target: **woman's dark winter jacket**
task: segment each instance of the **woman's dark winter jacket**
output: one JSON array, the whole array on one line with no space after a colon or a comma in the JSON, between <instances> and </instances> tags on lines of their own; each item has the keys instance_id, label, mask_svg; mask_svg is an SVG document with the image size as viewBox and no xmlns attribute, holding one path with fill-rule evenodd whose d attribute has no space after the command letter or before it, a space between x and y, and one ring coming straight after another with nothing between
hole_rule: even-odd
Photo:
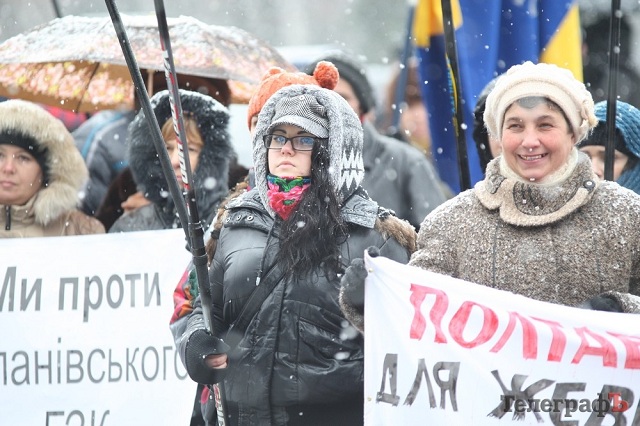
<instances>
[{"instance_id":1,"label":"woman's dark winter jacket","mask_svg":"<svg viewBox=\"0 0 640 426\"><path fill-rule=\"evenodd\" d=\"M380 247L381 254L406 264L415 247L416 230L407 222L399 219L370 199L360 185L364 176L362 157L363 134L359 119L345 100L333 91L313 86L293 85L280 90L269 99L260 112L254 138L255 187L228 203L209 275L213 302L212 311L214 332L231 344L224 388L231 425L277 425L306 424L358 425L363 423L363 338L348 322L341 311L339 299L341 269L326 275L323 267L317 267L304 276L286 275L274 266L280 251L281 221L269 205L266 176L268 172L267 155L262 139L269 130L278 104L295 105L298 99L313 98L328 121L329 137L323 142L329 162L325 165L329 183L340 204L340 215L348 230L348 236L340 245L342 269L346 269L352 259L361 258L369 246ZM192 338L196 348L203 321L197 298L196 308L188 318L186 331L178 342L178 349L189 373L193 378L200 360L192 358L195 351L189 347ZM253 291L269 287L274 286L245 329L236 330L235 323Z\"/></svg>"},{"instance_id":2,"label":"woman's dark winter jacket","mask_svg":"<svg viewBox=\"0 0 640 426\"><path fill-rule=\"evenodd\" d=\"M202 220L210 221L215 213L218 204L228 193L228 169L233 150L228 130L229 114L228 109L211 97L193 91L179 90L183 113L192 115L198 124L204 143L197 165L192 174L199 215ZM129 165L138 188L152 203L123 215L114 223L109 232L125 232L158 229L167 229L181 226L151 135L143 109L129 127ZM157 122L161 126L172 117L169 92L165 90L157 93L151 100Z\"/></svg>"},{"instance_id":3,"label":"woman's dark winter jacket","mask_svg":"<svg viewBox=\"0 0 640 426\"><path fill-rule=\"evenodd\" d=\"M226 398L231 412L236 414L238 425L284 424L287 401L296 400L302 406L339 404L353 400L355 408L363 404L363 337L349 326L341 311L338 300L340 285L338 278L329 279L317 270L312 277L279 278L278 282L236 347L229 354L230 367L225 382ZM210 270L210 280L212 289L214 329L222 337L237 318L248 297L256 287L257 277L262 276L260 285L267 285L266 281L280 275L274 271L270 272L278 251L279 221L274 222L261 203L258 191L254 189L230 203ZM341 247L344 268L355 258L361 258L366 248L372 246L379 247L382 255L403 263L407 262L415 243L415 232L409 223L398 219L369 199L361 190L345 202L341 215L349 225L350 236ZM186 336L201 327L201 318L191 316ZM184 354L188 340L182 339L179 350ZM235 285L223 284L231 280Z\"/></svg>"}]
</instances>

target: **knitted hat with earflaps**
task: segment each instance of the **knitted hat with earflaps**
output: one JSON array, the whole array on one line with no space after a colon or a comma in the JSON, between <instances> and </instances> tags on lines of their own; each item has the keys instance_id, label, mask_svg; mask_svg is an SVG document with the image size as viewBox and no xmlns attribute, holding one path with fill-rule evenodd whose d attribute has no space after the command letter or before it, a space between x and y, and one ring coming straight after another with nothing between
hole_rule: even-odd
<instances>
[{"instance_id":1,"label":"knitted hat with earflaps","mask_svg":"<svg viewBox=\"0 0 640 426\"><path fill-rule=\"evenodd\" d=\"M287 122L303 128L316 136L324 138L323 144L329 152L329 164L326 164L332 188L335 192L339 202L349 197L360 185L364 177L363 154L363 130L359 118L347 101L334 91L322 88L315 85L291 85L276 92L264 105L259 115L253 139L253 158L255 170L256 185L264 205L271 214L276 215L269 205L267 180L268 168L267 151L263 142L264 135L268 134L277 122ZM314 133L311 128L315 128L318 134Z\"/></svg>"},{"instance_id":2,"label":"knitted hat with earflaps","mask_svg":"<svg viewBox=\"0 0 640 426\"><path fill-rule=\"evenodd\" d=\"M317 63L311 76L302 72L288 72L281 68L277 67L270 68L264 75L260 84L250 100L248 106L247 118L249 128L251 125L251 119L258 114L269 98L276 92L282 88L293 84L316 85L330 90L334 89L339 79L338 69L331 63L326 61L322 61Z\"/></svg>"}]
</instances>

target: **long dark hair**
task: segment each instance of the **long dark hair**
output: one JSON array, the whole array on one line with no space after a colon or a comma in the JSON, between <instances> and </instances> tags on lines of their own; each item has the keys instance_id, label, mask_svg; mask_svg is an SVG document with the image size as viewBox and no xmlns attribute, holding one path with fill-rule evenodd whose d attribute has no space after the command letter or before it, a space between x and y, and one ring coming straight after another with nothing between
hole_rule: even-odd
<instances>
[{"instance_id":1,"label":"long dark hair","mask_svg":"<svg viewBox=\"0 0 640 426\"><path fill-rule=\"evenodd\" d=\"M346 223L342 219L340 215L340 207L335 190L331 184L331 180L329 151L326 146L328 140L324 140L313 149L311 160L311 184L304 194L294 212L283 222L280 243L279 261L287 274L299 276L307 274L320 267L329 278L342 270L342 265L340 257L340 244L346 240L348 232Z\"/></svg>"}]
</instances>

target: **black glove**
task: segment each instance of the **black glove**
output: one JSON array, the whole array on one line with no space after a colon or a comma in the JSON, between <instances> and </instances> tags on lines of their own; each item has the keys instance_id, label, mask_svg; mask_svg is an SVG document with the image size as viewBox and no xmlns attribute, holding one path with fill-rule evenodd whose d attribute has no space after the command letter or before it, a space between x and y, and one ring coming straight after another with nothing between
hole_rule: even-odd
<instances>
[{"instance_id":1,"label":"black glove","mask_svg":"<svg viewBox=\"0 0 640 426\"><path fill-rule=\"evenodd\" d=\"M592 310L604 311L613 312L624 312L624 311L618 300L605 294L603 294L593 297L585 302L581 307Z\"/></svg>"},{"instance_id":2,"label":"black glove","mask_svg":"<svg viewBox=\"0 0 640 426\"><path fill-rule=\"evenodd\" d=\"M226 354L230 348L225 342L218 338L211 335L203 329L199 329L190 336L185 353L185 364L188 374L195 382L203 384L213 384L218 383L224 379L227 369L225 368L211 368L205 364L204 358L208 355Z\"/></svg>"},{"instance_id":3,"label":"black glove","mask_svg":"<svg viewBox=\"0 0 640 426\"><path fill-rule=\"evenodd\" d=\"M352 260L350 265L345 272L341 280L341 283L343 295L347 302L360 312L364 312L364 288L365 280L368 274L365 268L363 258L357 258ZM376 257L380 255L378 247L372 246L366 249L370 257Z\"/></svg>"}]
</instances>

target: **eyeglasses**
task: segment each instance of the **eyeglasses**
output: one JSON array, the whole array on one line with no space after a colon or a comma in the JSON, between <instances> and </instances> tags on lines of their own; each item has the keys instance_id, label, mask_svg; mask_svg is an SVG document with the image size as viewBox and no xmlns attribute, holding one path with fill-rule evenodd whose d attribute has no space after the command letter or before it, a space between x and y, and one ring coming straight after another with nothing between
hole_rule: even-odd
<instances>
[{"instance_id":1,"label":"eyeglasses","mask_svg":"<svg viewBox=\"0 0 640 426\"><path fill-rule=\"evenodd\" d=\"M291 144L294 151L311 151L317 142L323 139L310 136L297 136L290 138L288 138L282 135L269 134L263 136L264 145L267 149L276 150L280 150L285 146L287 142L291 141Z\"/></svg>"}]
</instances>

